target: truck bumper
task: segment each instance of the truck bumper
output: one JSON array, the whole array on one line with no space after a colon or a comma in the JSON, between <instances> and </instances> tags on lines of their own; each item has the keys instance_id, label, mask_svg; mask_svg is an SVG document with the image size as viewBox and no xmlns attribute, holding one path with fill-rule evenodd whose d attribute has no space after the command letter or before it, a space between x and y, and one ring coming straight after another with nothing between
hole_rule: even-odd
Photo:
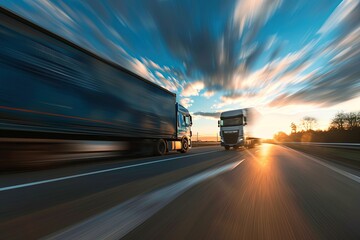
<instances>
[{"instance_id":1,"label":"truck bumper","mask_svg":"<svg viewBox=\"0 0 360 240\"><path fill-rule=\"evenodd\" d=\"M241 142L238 142L234 144L230 144L225 142L221 142L221 146L237 147L241 147L244 146L244 141L239 141Z\"/></svg>"}]
</instances>

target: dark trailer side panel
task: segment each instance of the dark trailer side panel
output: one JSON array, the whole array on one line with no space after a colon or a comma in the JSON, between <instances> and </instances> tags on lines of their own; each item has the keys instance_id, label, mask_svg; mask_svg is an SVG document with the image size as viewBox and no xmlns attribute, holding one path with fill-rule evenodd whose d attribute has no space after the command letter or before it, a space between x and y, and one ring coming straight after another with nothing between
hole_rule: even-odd
<instances>
[{"instance_id":1,"label":"dark trailer side panel","mask_svg":"<svg viewBox=\"0 0 360 240\"><path fill-rule=\"evenodd\" d=\"M38 132L100 136L109 136L139 138L173 138L176 134L176 114L175 109L176 95L134 74L123 68L96 55L1 8L0 31L0 131L11 131Z\"/></svg>"}]
</instances>

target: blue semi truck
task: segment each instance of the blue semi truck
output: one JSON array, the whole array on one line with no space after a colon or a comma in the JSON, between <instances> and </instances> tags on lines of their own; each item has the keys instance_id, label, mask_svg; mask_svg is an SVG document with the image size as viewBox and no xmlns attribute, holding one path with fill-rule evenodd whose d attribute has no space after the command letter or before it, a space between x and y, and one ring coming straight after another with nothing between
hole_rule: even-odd
<instances>
[{"instance_id":1,"label":"blue semi truck","mask_svg":"<svg viewBox=\"0 0 360 240\"><path fill-rule=\"evenodd\" d=\"M175 94L141 77L111 61L105 59L23 18L4 8L0 8L0 138L5 139L22 138L89 139L118 141L129 143L133 152L150 143L155 154L162 155L171 150L186 152L191 148L191 131L192 119L188 110L176 102Z\"/></svg>"}]
</instances>

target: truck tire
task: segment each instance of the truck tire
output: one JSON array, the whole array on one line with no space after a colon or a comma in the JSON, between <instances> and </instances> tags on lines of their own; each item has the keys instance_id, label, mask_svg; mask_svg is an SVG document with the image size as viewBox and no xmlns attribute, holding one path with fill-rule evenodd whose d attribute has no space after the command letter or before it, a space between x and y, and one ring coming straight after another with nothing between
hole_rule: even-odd
<instances>
[{"instance_id":1,"label":"truck tire","mask_svg":"<svg viewBox=\"0 0 360 240\"><path fill-rule=\"evenodd\" d=\"M225 146L225 150L230 150L230 146Z\"/></svg>"},{"instance_id":2,"label":"truck tire","mask_svg":"<svg viewBox=\"0 0 360 240\"><path fill-rule=\"evenodd\" d=\"M185 138L183 138L181 142L182 148L180 151L182 153L186 153L187 152L189 147L188 142L189 141Z\"/></svg>"},{"instance_id":3,"label":"truck tire","mask_svg":"<svg viewBox=\"0 0 360 240\"><path fill-rule=\"evenodd\" d=\"M162 156L162 155L166 154L167 150L167 146L165 140L161 139L157 140L159 141L156 141L154 148L154 155Z\"/></svg>"}]
</instances>

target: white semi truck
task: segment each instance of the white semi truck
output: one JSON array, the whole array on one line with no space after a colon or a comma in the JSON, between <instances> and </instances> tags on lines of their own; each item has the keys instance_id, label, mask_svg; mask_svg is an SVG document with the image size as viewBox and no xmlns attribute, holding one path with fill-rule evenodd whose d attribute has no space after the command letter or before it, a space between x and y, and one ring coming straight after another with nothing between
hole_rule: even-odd
<instances>
[{"instance_id":1,"label":"white semi truck","mask_svg":"<svg viewBox=\"0 0 360 240\"><path fill-rule=\"evenodd\" d=\"M246 147L250 148L254 146L255 144L259 143L259 139L254 137L253 131L253 127L255 122L255 111L251 109L239 109L235 110L227 111L221 113L220 118L218 122L218 127L220 127L221 144L227 151L232 147L235 149L242 147Z\"/></svg>"}]
</instances>

